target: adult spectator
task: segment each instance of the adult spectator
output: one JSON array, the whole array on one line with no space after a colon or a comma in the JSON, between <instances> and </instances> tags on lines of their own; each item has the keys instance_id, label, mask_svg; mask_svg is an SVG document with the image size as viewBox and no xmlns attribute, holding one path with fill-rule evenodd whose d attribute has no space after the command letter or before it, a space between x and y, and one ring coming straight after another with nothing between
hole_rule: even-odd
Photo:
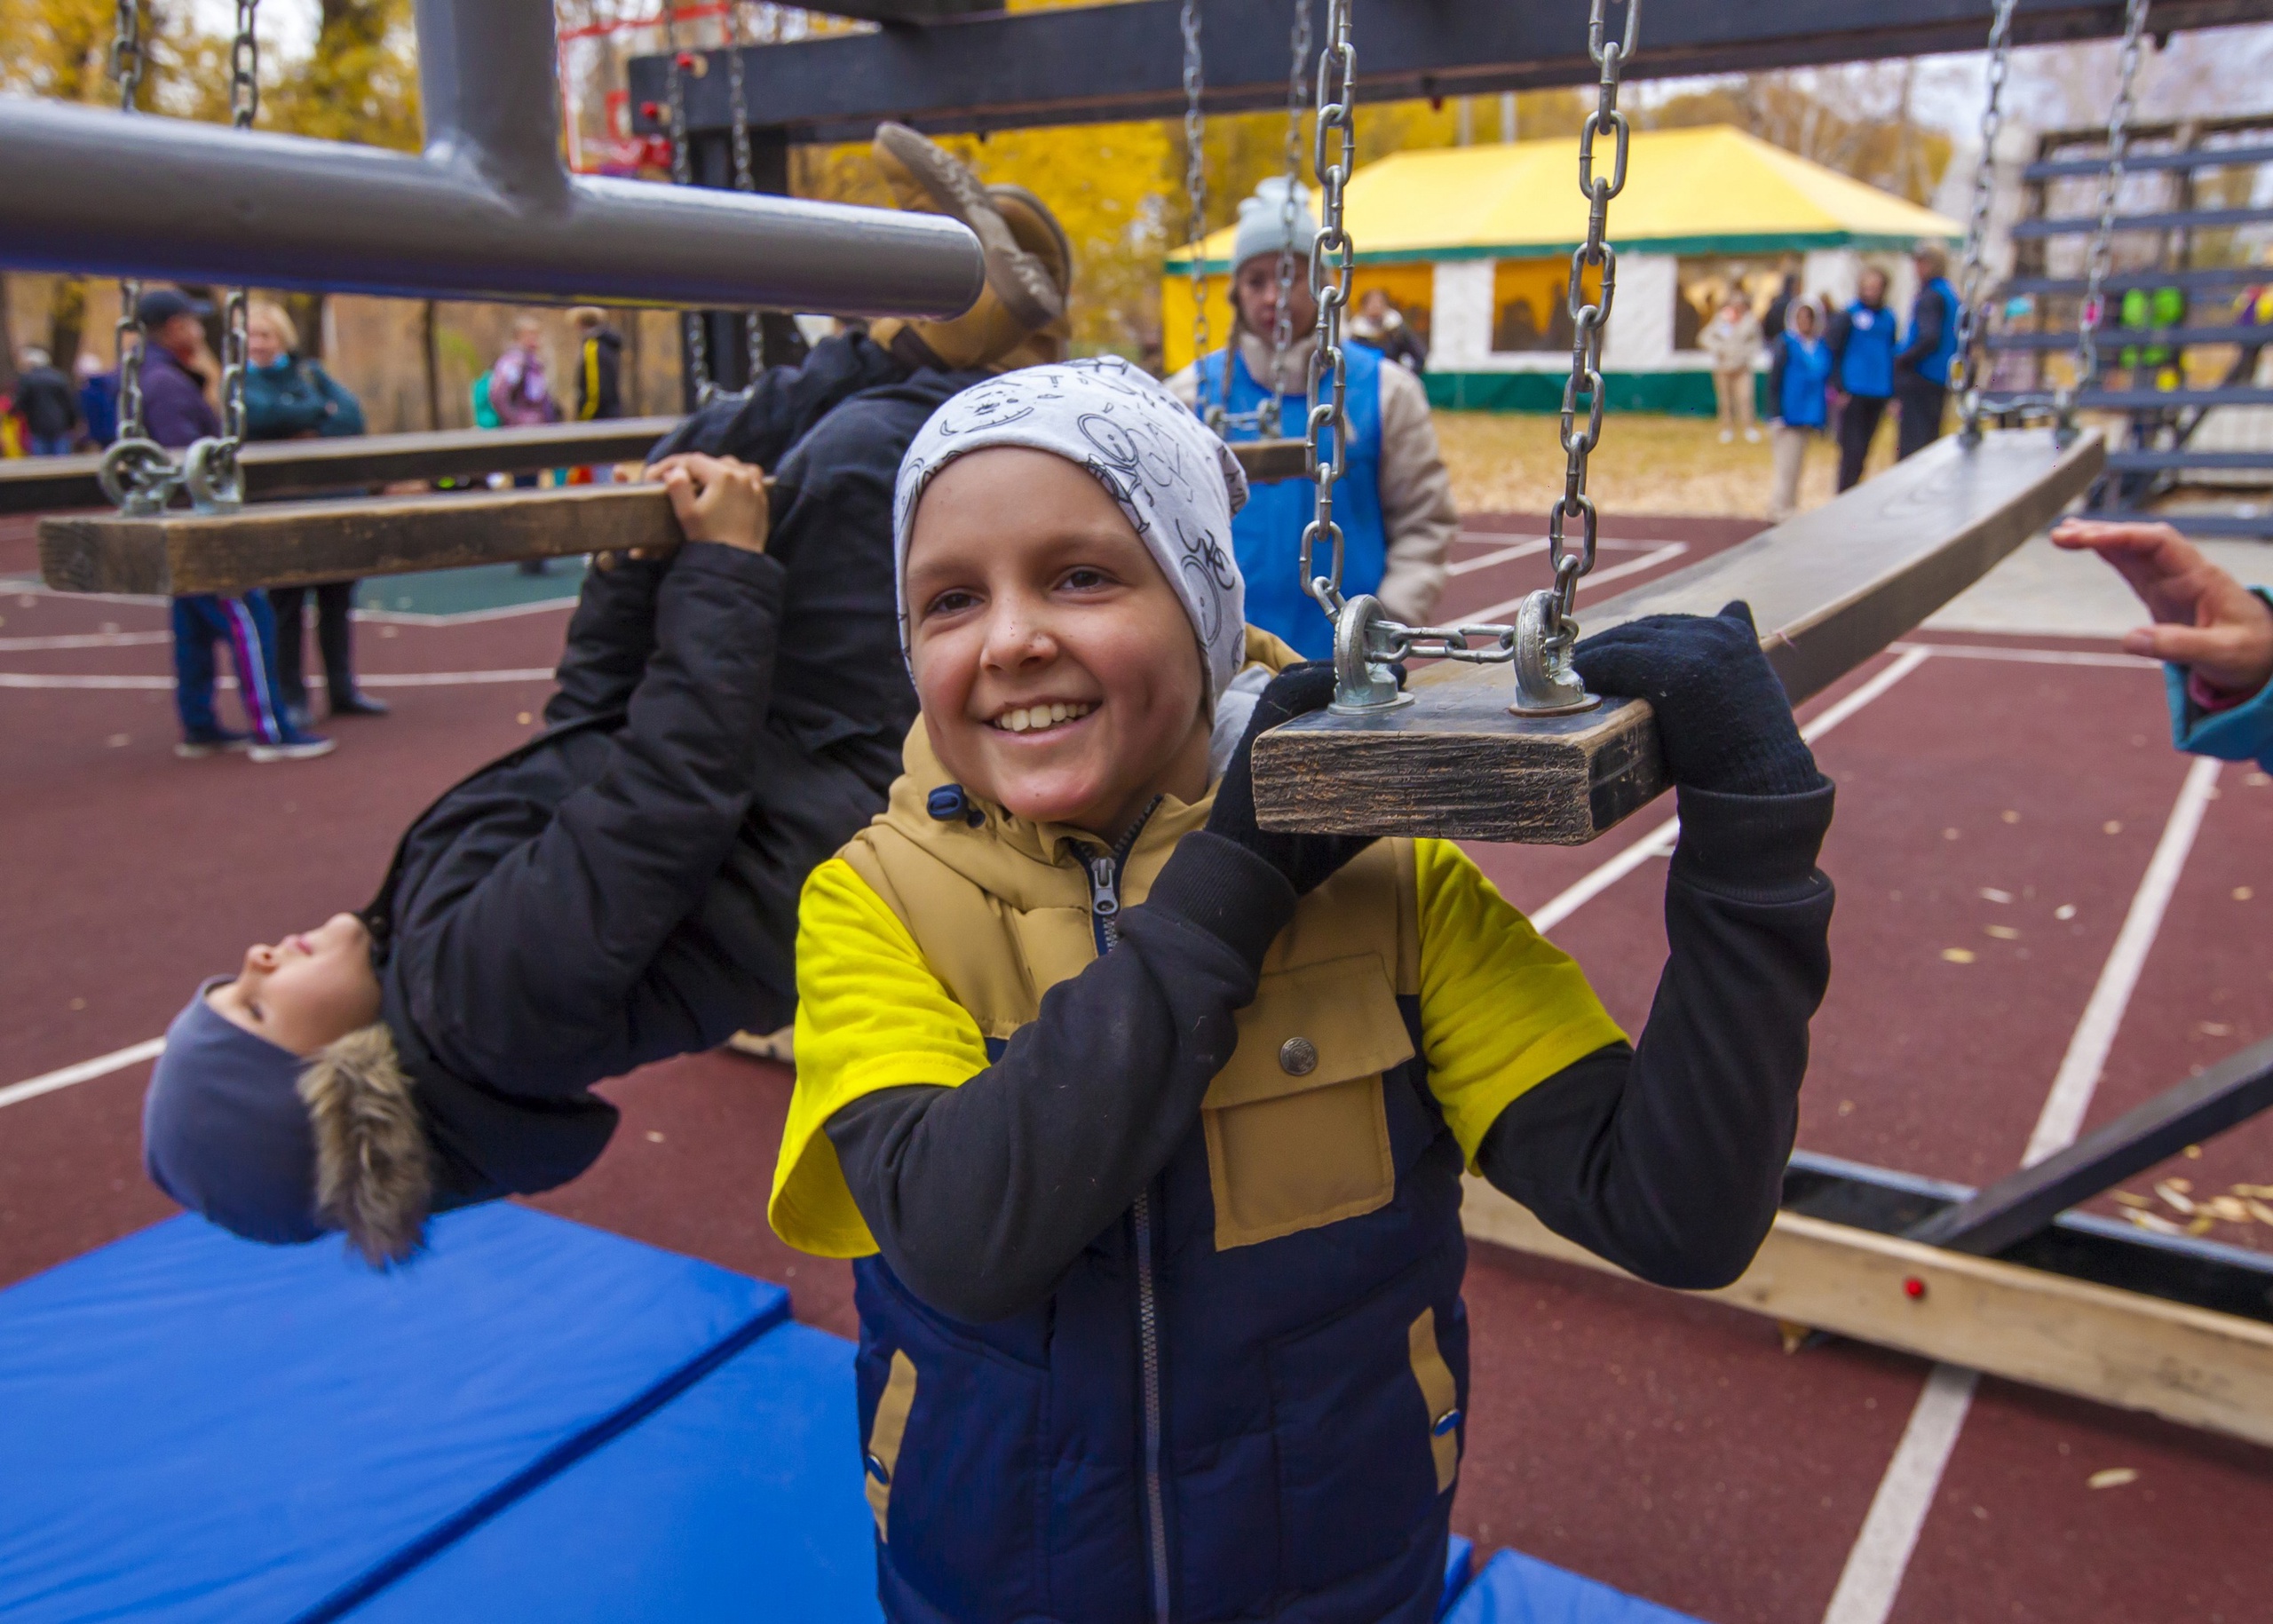
<instances>
[{"instance_id":1,"label":"adult spectator","mask_svg":"<svg viewBox=\"0 0 2273 1624\"><path fill-rule=\"evenodd\" d=\"M68 455L74 450L82 417L73 389L64 375L51 365L48 352L36 346L25 346L13 393L15 409L25 427L27 453L34 456Z\"/></svg>"},{"instance_id":2,"label":"adult spectator","mask_svg":"<svg viewBox=\"0 0 2273 1624\"><path fill-rule=\"evenodd\" d=\"M497 426L506 428L532 426L559 421L561 411L550 391L542 349L543 328L536 317L523 314L513 325L513 342L487 373L487 395ZM550 561L541 558L521 560L518 570L526 576L549 574ZM533 488L539 485L539 474L522 471L512 478L516 487Z\"/></svg>"},{"instance_id":3,"label":"adult spectator","mask_svg":"<svg viewBox=\"0 0 2273 1624\"><path fill-rule=\"evenodd\" d=\"M1374 288L1363 294L1350 328L1354 336L1381 352L1384 358L1416 373L1425 369L1427 347L1382 289ZM1528 313L1528 306L1517 305Z\"/></svg>"},{"instance_id":4,"label":"adult spectator","mask_svg":"<svg viewBox=\"0 0 2273 1624\"><path fill-rule=\"evenodd\" d=\"M1746 441L1756 442L1762 438L1754 422L1754 365L1762 345L1762 328L1745 291L1740 287L1731 291L1699 334L1699 344L1708 356L1712 368L1722 444L1730 443L1740 430Z\"/></svg>"},{"instance_id":5,"label":"adult spectator","mask_svg":"<svg viewBox=\"0 0 2273 1624\"><path fill-rule=\"evenodd\" d=\"M1800 295L1800 276L1794 273L1787 272L1781 277L1777 292L1772 296L1762 316L1761 323L1763 340L1772 345L1785 332L1790 306Z\"/></svg>"},{"instance_id":6,"label":"adult spectator","mask_svg":"<svg viewBox=\"0 0 2273 1624\"><path fill-rule=\"evenodd\" d=\"M248 367L245 387L245 430L249 440L284 440L353 436L366 432L360 403L317 361L300 356L297 329L284 308L259 300L248 310ZM361 693L353 674L352 613L357 582L345 579L316 585L268 588L276 626L277 697L294 725L305 729L313 720L303 673L304 609L311 590L315 598L329 717L386 715L387 706Z\"/></svg>"},{"instance_id":7,"label":"adult spectator","mask_svg":"<svg viewBox=\"0 0 2273 1624\"><path fill-rule=\"evenodd\" d=\"M1366 345L1347 346L1348 471L1336 487L1334 516L1344 537L1342 591L1374 594L1393 618L1415 625L1429 622L1447 578L1445 561L1459 524L1422 380ZM1317 228L1303 194L1296 196L1291 241L1286 234L1284 179L1273 176L1241 203L1232 256L1233 341L1168 379L1170 391L1196 411L1224 405L1234 418L1271 409L1280 251L1291 245L1299 266L1288 294L1292 336L1279 375L1286 391L1275 424L1232 427L1230 438L1303 437L1309 407L1307 379L1317 312L1300 265ZM1248 622L1278 635L1310 658L1330 654L1334 627L1304 590L1298 564L1301 537L1314 511L1315 486L1305 479L1258 483L1233 522L1234 548L1246 583Z\"/></svg>"},{"instance_id":8,"label":"adult spectator","mask_svg":"<svg viewBox=\"0 0 2273 1624\"><path fill-rule=\"evenodd\" d=\"M98 448L107 448L116 437L118 380L116 369L106 368L100 359L91 351L82 351L75 365L78 408L90 441Z\"/></svg>"},{"instance_id":9,"label":"adult spectator","mask_svg":"<svg viewBox=\"0 0 2273 1624\"><path fill-rule=\"evenodd\" d=\"M1779 523L1796 512L1798 489L1809 446L1822 431L1827 419L1827 385L1833 364L1828 346L1818 336L1818 312L1813 305L1795 298L1786 305L1786 327L1770 345L1771 361L1768 397L1774 411L1773 433L1774 480L1770 507L1770 519Z\"/></svg>"},{"instance_id":10,"label":"adult spectator","mask_svg":"<svg viewBox=\"0 0 2273 1624\"><path fill-rule=\"evenodd\" d=\"M1860 481L1869 449L1894 392L1898 319L1885 307L1889 280L1883 272L1872 267L1861 273L1857 298L1833 321L1826 341L1835 360L1834 384L1841 398L1838 416L1837 439L1840 453L1837 488L1843 493Z\"/></svg>"},{"instance_id":11,"label":"adult spectator","mask_svg":"<svg viewBox=\"0 0 2273 1624\"><path fill-rule=\"evenodd\" d=\"M578 421L612 420L624 416L620 384L622 337L607 324L606 312L595 306L581 306L571 312L571 320L579 333L575 416Z\"/></svg>"},{"instance_id":12,"label":"adult spectator","mask_svg":"<svg viewBox=\"0 0 2273 1624\"><path fill-rule=\"evenodd\" d=\"M284 714L276 694L275 626L271 606L264 591L257 588L238 598L199 593L172 599L177 708L184 734L176 754L192 759L243 749L257 764L306 759L331 751L334 741L304 732ZM167 287L145 291L136 309L144 332L140 373L146 435L159 445L179 449L221 432L221 422L206 392L207 379L199 368L207 356L202 319L211 308ZM214 710L216 641L227 645L250 731L243 734L221 727Z\"/></svg>"},{"instance_id":13,"label":"adult spectator","mask_svg":"<svg viewBox=\"0 0 2273 1624\"><path fill-rule=\"evenodd\" d=\"M2273 596L2264 588L2248 588L2214 564L2170 524L2098 521L2071 518L2055 529L2050 539L2063 549L2095 551L2122 575L2151 614L2154 623L2125 634L2124 652L2164 661L2175 748L2225 760L2252 760L2273 771Z\"/></svg>"},{"instance_id":14,"label":"adult spectator","mask_svg":"<svg viewBox=\"0 0 2273 1624\"><path fill-rule=\"evenodd\" d=\"M1946 278L1946 253L1938 244L1924 243L1913 256L1919 284L1903 345L1896 357L1894 388L1898 406L1897 460L1907 457L1941 436L1958 334L1958 302L1955 291Z\"/></svg>"}]
</instances>

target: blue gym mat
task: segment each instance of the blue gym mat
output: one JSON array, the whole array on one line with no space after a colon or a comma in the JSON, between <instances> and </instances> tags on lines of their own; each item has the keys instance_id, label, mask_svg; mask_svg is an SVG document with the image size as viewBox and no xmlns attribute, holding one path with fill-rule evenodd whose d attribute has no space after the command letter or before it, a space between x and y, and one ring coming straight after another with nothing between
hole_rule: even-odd
<instances>
[{"instance_id":1,"label":"blue gym mat","mask_svg":"<svg viewBox=\"0 0 2273 1624\"><path fill-rule=\"evenodd\" d=\"M239 1241L193 1217L176 1218L0 1293L0 1614L16 1624L159 1613L171 1620L309 1620L337 1616L650 1414L788 1318L781 1288L530 1210L499 1202L437 1219L429 1254L388 1276L348 1261L337 1243L273 1249Z\"/></svg>"},{"instance_id":2,"label":"blue gym mat","mask_svg":"<svg viewBox=\"0 0 2273 1624\"><path fill-rule=\"evenodd\" d=\"M873 1525L860 1476L851 1344L794 1323L772 1330L656 1413L349 1614L351 1624L486 1624L507 1619L544 1620L547 1624L693 1624L762 1619L768 1624L855 1624L878 1620Z\"/></svg>"},{"instance_id":3,"label":"blue gym mat","mask_svg":"<svg viewBox=\"0 0 2273 1624\"><path fill-rule=\"evenodd\" d=\"M1501 1549L1477 1574L1443 1618L1442 1624L1699 1624L1693 1619L1511 1549Z\"/></svg>"}]
</instances>

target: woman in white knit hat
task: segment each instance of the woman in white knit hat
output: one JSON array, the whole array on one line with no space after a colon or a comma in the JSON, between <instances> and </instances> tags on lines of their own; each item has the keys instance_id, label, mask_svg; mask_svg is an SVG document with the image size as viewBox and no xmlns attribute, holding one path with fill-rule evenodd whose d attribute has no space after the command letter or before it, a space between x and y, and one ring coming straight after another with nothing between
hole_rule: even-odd
<instances>
[{"instance_id":1,"label":"woman in white knit hat","mask_svg":"<svg viewBox=\"0 0 2273 1624\"><path fill-rule=\"evenodd\" d=\"M1433 615L1445 581L1445 558L1459 523L1421 378L1403 366L1386 365L1378 351L1353 338L1343 345L1348 361L1349 472L1336 488L1335 518L1345 536L1344 592L1373 592L1398 620L1422 624ZM1273 176L1241 203L1232 257L1233 345L1209 353L1168 381L1172 392L1196 410L1225 404L1235 416L1267 408L1271 393L1280 254L1290 245L1296 263L1290 293L1291 339L1280 366L1281 419L1271 436L1303 437L1307 410L1306 380L1318 311L1308 288L1308 251L1319 227L1303 193L1296 193L1291 238L1285 225L1285 180ZM1232 527L1238 561L1247 580L1247 618L1313 658L1331 653L1332 625L1304 591L1298 565L1300 539L1312 512L1316 487L1308 479L1259 484ZM1259 438L1254 428L1235 428L1232 439Z\"/></svg>"}]
</instances>

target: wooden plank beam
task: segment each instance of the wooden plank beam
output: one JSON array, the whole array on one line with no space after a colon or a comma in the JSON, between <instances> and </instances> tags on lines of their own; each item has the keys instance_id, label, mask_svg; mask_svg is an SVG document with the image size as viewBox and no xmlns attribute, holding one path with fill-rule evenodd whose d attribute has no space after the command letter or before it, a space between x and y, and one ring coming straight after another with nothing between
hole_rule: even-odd
<instances>
[{"instance_id":1,"label":"wooden plank beam","mask_svg":"<svg viewBox=\"0 0 2273 1624\"><path fill-rule=\"evenodd\" d=\"M565 466L644 460L651 448L681 421L674 416L566 423L495 431L465 430L252 443L240 452L249 498L268 500L408 479L477 477L496 472L525 472ZM108 505L98 479L99 454L61 457L13 459L0 463L0 513L47 512Z\"/></svg>"},{"instance_id":2,"label":"wooden plank beam","mask_svg":"<svg viewBox=\"0 0 2273 1624\"><path fill-rule=\"evenodd\" d=\"M1765 1316L2250 1440L2273 1446L2273 1326L1787 1213L1781 1213L1754 1264L1734 1285L1703 1295ZM1461 1219L1470 1239L1627 1278L1622 1271L1555 1234L1527 1210L1473 1176L1468 1177Z\"/></svg>"},{"instance_id":3,"label":"wooden plank beam","mask_svg":"<svg viewBox=\"0 0 2273 1624\"><path fill-rule=\"evenodd\" d=\"M293 585L633 548L675 545L683 539L659 485L614 485L524 491L452 493L383 500L263 503L225 516L172 511L154 517L59 516L40 521L42 576L58 590L138 595L238 594L254 587Z\"/></svg>"},{"instance_id":4,"label":"wooden plank beam","mask_svg":"<svg viewBox=\"0 0 2273 1624\"><path fill-rule=\"evenodd\" d=\"M2099 474L2105 453L2095 433L2062 449L2048 431L1993 432L1973 448L1950 436L1831 503L1679 573L1580 612L1588 633L1656 613L1713 614L1733 598L1750 602L1768 654L1794 704L1822 689L1911 630L2050 521ZM1593 839L1667 788L1649 706L1620 700L1575 716L1519 718L1509 713L1514 682L1506 669L1442 663L1418 673L1410 685L1416 703L1374 716L1308 715L1262 737L1254 752L1258 815L1264 828L1574 844Z\"/></svg>"}]
</instances>

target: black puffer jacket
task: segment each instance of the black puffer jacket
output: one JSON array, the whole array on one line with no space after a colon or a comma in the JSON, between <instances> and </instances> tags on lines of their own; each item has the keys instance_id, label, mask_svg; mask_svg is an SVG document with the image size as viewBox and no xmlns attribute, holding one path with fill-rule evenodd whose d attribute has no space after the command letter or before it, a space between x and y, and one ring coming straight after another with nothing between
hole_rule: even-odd
<instances>
[{"instance_id":1,"label":"black puffer jacket","mask_svg":"<svg viewBox=\"0 0 2273 1624\"><path fill-rule=\"evenodd\" d=\"M438 1163L440 1204L546 1188L577 1176L604 1147L617 1114L590 1086L659 1058L713 1047L738 1029L778 1027L793 1010L796 903L805 875L882 807L916 709L897 638L891 517L893 484L904 449L932 410L978 375L908 371L864 337L845 336L691 418L656 448L732 454L772 470L772 528L764 557L698 543L668 562L626 562L587 578L541 736L449 789L412 825L366 918L375 931L387 1022L416 1092Z\"/></svg>"}]
</instances>

